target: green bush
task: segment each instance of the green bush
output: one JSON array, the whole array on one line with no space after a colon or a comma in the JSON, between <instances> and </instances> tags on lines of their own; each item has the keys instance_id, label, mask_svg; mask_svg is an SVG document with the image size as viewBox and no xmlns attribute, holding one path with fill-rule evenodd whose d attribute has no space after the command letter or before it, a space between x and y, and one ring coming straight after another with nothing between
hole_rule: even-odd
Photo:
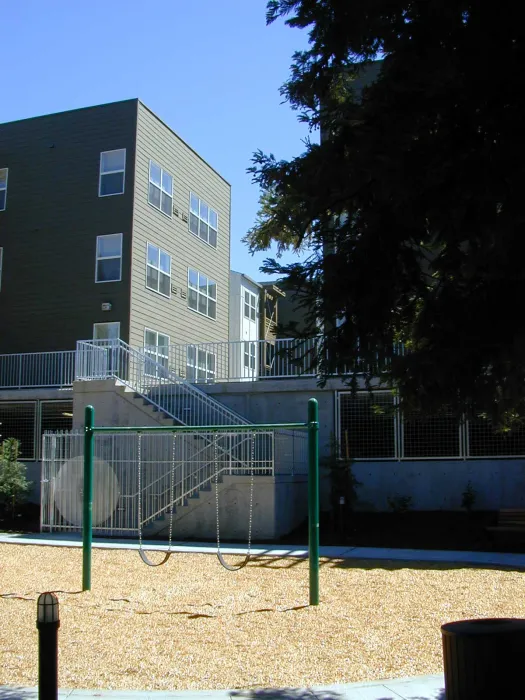
<instances>
[{"instance_id":1,"label":"green bush","mask_svg":"<svg viewBox=\"0 0 525 700\"><path fill-rule=\"evenodd\" d=\"M352 468L352 460L348 458L340 458L341 453L340 446L335 438L331 435L330 444L330 452L328 456L321 458L320 463L321 468L325 471L325 475L330 479L330 483L331 505L332 513L336 513L340 507L340 498L344 497L344 511L348 512L352 510L354 505L358 499L357 491L361 484L354 475Z\"/></svg>"},{"instance_id":2,"label":"green bush","mask_svg":"<svg viewBox=\"0 0 525 700\"><path fill-rule=\"evenodd\" d=\"M471 481L469 480L462 494L462 507L469 513L471 512L475 503L477 499L477 492L474 488Z\"/></svg>"},{"instance_id":3,"label":"green bush","mask_svg":"<svg viewBox=\"0 0 525 700\"><path fill-rule=\"evenodd\" d=\"M32 485L26 478L26 466L18 461L20 442L12 437L3 441L0 445L0 501L6 510L14 517L18 505L25 502Z\"/></svg>"},{"instance_id":4,"label":"green bush","mask_svg":"<svg viewBox=\"0 0 525 700\"><path fill-rule=\"evenodd\" d=\"M395 495L391 497L387 497L387 502L389 507L393 513L399 514L403 514L408 512L412 507L412 497L407 495Z\"/></svg>"}]
</instances>

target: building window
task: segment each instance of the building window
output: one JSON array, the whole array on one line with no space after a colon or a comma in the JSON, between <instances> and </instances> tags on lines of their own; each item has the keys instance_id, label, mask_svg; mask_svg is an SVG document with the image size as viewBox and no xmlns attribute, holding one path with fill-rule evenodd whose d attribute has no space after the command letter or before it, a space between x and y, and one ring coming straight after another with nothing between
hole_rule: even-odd
<instances>
[{"instance_id":1,"label":"building window","mask_svg":"<svg viewBox=\"0 0 525 700\"><path fill-rule=\"evenodd\" d=\"M145 372L150 376L159 376L160 372L160 366L168 370L169 366L169 350L170 338L166 335L150 329L146 328L144 334L144 343L145 345L144 352L147 358L145 368Z\"/></svg>"},{"instance_id":2,"label":"building window","mask_svg":"<svg viewBox=\"0 0 525 700\"><path fill-rule=\"evenodd\" d=\"M257 310L258 304L257 296L247 290L244 290L244 316L252 321L256 321Z\"/></svg>"},{"instance_id":3,"label":"building window","mask_svg":"<svg viewBox=\"0 0 525 700\"><path fill-rule=\"evenodd\" d=\"M20 457L21 461L28 460L34 460L36 457L36 434L37 402L0 402L0 443L9 438L16 438L20 443Z\"/></svg>"},{"instance_id":4,"label":"building window","mask_svg":"<svg viewBox=\"0 0 525 700\"><path fill-rule=\"evenodd\" d=\"M105 323L93 323L93 340L118 340L120 336L120 322L109 322Z\"/></svg>"},{"instance_id":5,"label":"building window","mask_svg":"<svg viewBox=\"0 0 525 700\"><path fill-rule=\"evenodd\" d=\"M218 213L210 207L203 201L194 194L190 192L190 205L189 228L190 231L204 241L214 247L217 245L218 223Z\"/></svg>"},{"instance_id":6,"label":"building window","mask_svg":"<svg viewBox=\"0 0 525 700\"><path fill-rule=\"evenodd\" d=\"M209 352L203 349L190 345L187 349L186 379L191 382L213 382L216 377L216 357L215 353Z\"/></svg>"},{"instance_id":7,"label":"building window","mask_svg":"<svg viewBox=\"0 0 525 700\"><path fill-rule=\"evenodd\" d=\"M4 211L6 209L7 195L8 168L0 168L0 211Z\"/></svg>"},{"instance_id":8,"label":"building window","mask_svg":"<svg viewBox=\"0 0 525 700\"><path fill-rule=\"evenodd\" d=\"M201 273L191 269L188 269L188 304L189 308L209 317L215 319L216 317L216 295L217 297L216 283Z\"/></svg>"},{"instance_id":9,"label":"building window","mask_svg":"<svg viewBox=\"0 0 525 700\"><path fill-rule=\"evenodd\" d=\"M244 367L248 369L255 370L256 364L256 342L244 342Z\"/></svg>"},{"instance_id":10,"label":"building window","mask_svg":"<svg viewBox=\"0 0 525 700\"><path fill-rule=\"evenodd\" d=\"M147 247L146 288L168 297L170 296L171 270L171 256L160 248L148 242Z\"/></svg>"},{"instance_id":11,"label":"building window","mask_svg":"<svg viewBox=\"0 0 525 700\"><path fill-rule=\"evenodd\" d=\"M111 282L117 282L121 281L122 264L122 234L113 234L97 236L96 257L96 283Z\"/></svg>"},{"instance_id":12,"label":"building window","mask_svg":"<svg viewBox=\"0 0 525 700\"><path fill-rule=\"evenodd\" d=\"M171 218L172 214L173 186L172 176L158 165L150 160L149 171L149 185L148 202L153 206L158 209Z\"/></svg>"},{"instance_id":13,"label":"building window","mask_svg":"<svg viewBox=\"0 0 525 700\"><path fill-rule=\"evenodd\" d=\"M100 197L124 194L125 179L126 149L118 149L110 151L101 152L100 157L99 196Z\"/></svg>"}]
</instances>

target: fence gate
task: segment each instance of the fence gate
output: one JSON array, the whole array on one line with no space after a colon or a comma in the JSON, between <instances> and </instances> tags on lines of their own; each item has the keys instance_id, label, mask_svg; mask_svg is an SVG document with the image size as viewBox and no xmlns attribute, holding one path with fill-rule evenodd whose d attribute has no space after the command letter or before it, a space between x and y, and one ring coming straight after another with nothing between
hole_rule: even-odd
<instances>
[{"instance_id":1,"label":"fence gate","mask_svg":"<svg viewBox=\"0 0 525 700\"><path fill-rule=\"evenodd\" d=\"M273 431L256 431L249 428L234 432L213 433L203 429L175 435L171 432L142 433L140 439L141 493L138 492L139 431L97 433L94 442L94 476L93 529L98 535L137 536L139 528L137 499L141 499L141 529L169 511L171 506L171 476L173 472L173 496L174 509L185 504L190 497L209 487L219 470L219 475L249 475L252 467L255 475L273 476L276 451L284 468L293 470L298 459L305 460L305 440L303 435L275 435ZM80 432L46 433L43 438L41 506L41 531L82 531L84 433Z\"/></svg>"}]
</instances>

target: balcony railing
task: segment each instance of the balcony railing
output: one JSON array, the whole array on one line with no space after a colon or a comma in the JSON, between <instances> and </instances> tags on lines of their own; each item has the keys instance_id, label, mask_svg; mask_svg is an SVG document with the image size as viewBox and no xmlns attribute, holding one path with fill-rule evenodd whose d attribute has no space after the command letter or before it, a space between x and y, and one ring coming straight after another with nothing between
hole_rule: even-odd
<instances>
[{"instance_id":1,"label":"balcony railing","mask_svg":"<svg viewBox=\"0 0 525 700\"><path fill-rule=\"evenodd\" d=\"M41 352L0 355L0 389L43 388L47 387L60 388L72 386L75 375L75 350L69 351Z\"/></svg>"},{"instance_id":2,"label":"balcony railing","mask_svg":"<svg viewBox=\"0 0 525 700\"><path fill-rule=\"evenodd\" d=\"M223 341L153 347L135 348L136 352L146 355L145 376L155 375L152 366L158 366L193 384L232 382L246 382L315 377L318 373L317 367L321 348L320 338L245 341ZM83 376L85 367L77 365L85 357L75 356L75 351L46 352L0 355L0 389L18 389L32 387L71 387L76 373ZM107 376L107 366L108 356L105 348L97 347L105 341L96 341L88 360L92 363L88 373L91 379L96 378L98 369L101 378ZM358 365L358 370L379 373L390 360L378 354L373 366L365 368ZM339 376L350 374L344 366L335 374Z\"/></svg>"},{"instance_id":3,"label":"balcony railing","mask_svg":"<svg viewBox=\"0 0 525 700\"><path fill-rule=\"evenodd\" d=\"M304 339L288 339L218 342L172 345L164 347L142 347L140 351L155 358L179 376L193 383L210 383L237 382L316 377L323 349L321 339L316 337ZM358 360L356 368L358 372L380 373L390 361L388 356L376 353L373 363L366 366ZM333 374L343 376L351 373L348 367L343 367ZM395 347L395 352L402 353L402 347Z\"/></svg>"}]
</instances>

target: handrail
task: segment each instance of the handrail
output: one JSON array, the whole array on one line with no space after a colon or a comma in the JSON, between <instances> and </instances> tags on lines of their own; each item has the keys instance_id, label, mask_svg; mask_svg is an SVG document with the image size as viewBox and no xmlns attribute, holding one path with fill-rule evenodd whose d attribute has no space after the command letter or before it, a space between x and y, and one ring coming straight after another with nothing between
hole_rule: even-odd
<instances>
[{"instance_id":1,"label":"handrail","mask_svg":"<svg viewBox=\"0 0 525 700\"><path fill-rule=\"evenodd\" d=\"M29 353L16 353L0 355L0 389L18 389L34 387L67 387L72 386L75 374L75 350L70 350L58 351L39 352Z\"/></svg>"},{"instance_id":2,"label":"handrail","mask_svg":"<svg viewBox=\"0 0 525 700\"><path fill-rule=\"evenodd\" d=\"M156 359L151 352L136 350L121 340L100 341L94 340L86 340L77 342L77 379L87 380L114 377L138 393L157 408L163 411L182 424L204 425L214 422L224 425L251 425L249 421L211 397L205 392L184 379ZM173 410L178 402L182 404L186 398L190 405L181 405L177 413ZM184 412L191 414L191 422L185 417ZM169 388L170 390L161 402L162 395Z\"/></svg>"}]
</instances>

